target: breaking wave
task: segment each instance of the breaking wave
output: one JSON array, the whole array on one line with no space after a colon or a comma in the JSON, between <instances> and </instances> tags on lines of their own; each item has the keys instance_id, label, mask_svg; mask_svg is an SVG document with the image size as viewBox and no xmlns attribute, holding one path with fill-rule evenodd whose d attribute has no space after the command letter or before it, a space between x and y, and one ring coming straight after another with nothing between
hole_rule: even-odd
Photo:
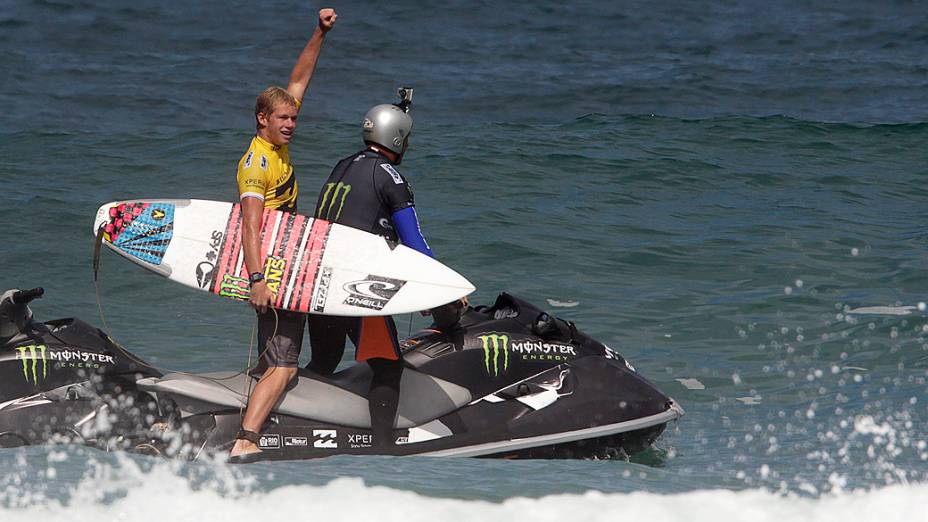
<instances>
[{"instance_id":1,"label":"breaking wave","mask_svg":"<svg viewBox=\"0 0 928 522\"><path fill-rule=\"evenodd\" d=\"M141 522L220 520L227 522L259 520L271 514L277 519L341 521L376 520L391 521L473 520L479 518L497 520L563 521L569 518L587 521L612 521L620 519L710 521L724 520L793 521L900 520L925 520L923 499L928 493L928 484L899 484L875 489L839 492L815 498L756 489L734 491L719 489L693 491L679 494L586 492L581 494L548 495L538 498L516 497L497 502L432 497L387 487L367 485L361 478L339 478L322 485L292 485L261 492L259 480L238 468L221 465L194 468L173 462L140 463L126 456L117 456L118 466L97 462L76 482L59 481L53 461L67 458L64 452L49 454L50 465L33 477L6 475L0 482L0 517L4 522L129 520ZM49 482L58 484L57 488L44 488Z\"/></svg>"}]
</instances>

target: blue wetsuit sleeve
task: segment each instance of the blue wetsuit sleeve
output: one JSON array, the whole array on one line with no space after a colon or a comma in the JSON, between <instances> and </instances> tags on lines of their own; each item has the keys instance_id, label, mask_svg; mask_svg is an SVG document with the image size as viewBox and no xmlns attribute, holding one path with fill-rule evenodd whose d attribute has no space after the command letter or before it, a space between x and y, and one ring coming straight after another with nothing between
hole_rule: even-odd
<instances>
[{"instance_id":1,"label":"blue wetsuit sleeve","mask_svg":"<svg viewBox=\"0 0 928 522\"><path fill-rule=\"evenodd\" d=\"M414 206L410 206L397 211L392 214L392 221L401 241L404 245L431 257L435 257L422 234Z\"/></svg>"}]
</instances>

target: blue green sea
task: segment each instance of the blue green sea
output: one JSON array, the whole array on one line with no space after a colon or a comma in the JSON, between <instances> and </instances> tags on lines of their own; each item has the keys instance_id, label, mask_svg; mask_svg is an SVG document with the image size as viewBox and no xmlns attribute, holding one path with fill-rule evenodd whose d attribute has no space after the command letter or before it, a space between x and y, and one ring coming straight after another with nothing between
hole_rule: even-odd
<instances>
[{"instance_id":1,"label":"blue green sea","mask_svg":"<svg viewBox=\"0 0 928 522\"><path fill-rule=\"evenodd\" d=\"M373 104L393 102L398 85L415 87L411 147L399 170L412 182L424 234L438 257L476 284L471 303L488 303L505 290L542 306L616 349L688 411L651 449L622 461L561 461L356 457L232 466L219 462L180 463L66 445L0 450L0 520L247 520L298 517L317 520L474 520L478 518L546 520L928 520L928 292L928 10L923 2L702 1L428 2L335 2L339 21L328 36L290 148L305 213L335 162L361 148L359 119ZM56 0L2 0L0 12L0 290L43 286L47 296L32 306L39 320L75 316L102 327L91 269L94 211L106 201L150 197L235 200L235 167L254 132L253 99L268 84L284 84L322 6L303 2ZM246 307L164 281L108 253L102 259L99 293L108 331L125 346L157 367L190 371L239 370L246 364L254 314ZM404 334L427 324L417 315L396 318Z\"/></svg>"}]
</instances>

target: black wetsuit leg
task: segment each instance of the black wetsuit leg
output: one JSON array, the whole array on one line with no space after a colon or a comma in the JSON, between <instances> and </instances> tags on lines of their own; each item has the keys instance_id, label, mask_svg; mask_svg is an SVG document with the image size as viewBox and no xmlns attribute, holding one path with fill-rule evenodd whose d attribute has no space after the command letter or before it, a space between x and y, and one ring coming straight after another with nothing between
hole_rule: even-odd
<instances>
[{"instance_id":1,"label":"black wetsuit leg","mask_svg":"<svg viewBox=\"0 0 928 522\"><path fill-rule=\"evenodd\" d=\"M374 447L381 450L390 449L394 444L392 436L398 408L401 378L404 366L402 358L395 360L377 357L366 359L373 372L368 398L372 429ZM394 352L399 355L398 339L396 325L392 317L384 317ZM362 322L359 318L355 323L356 327L349 334L353 343L358 346Z\"/></svg>"},{"instance_id":2,"label":"black wetsuit leg","mask_svg":"<svg viewBox=\"0 0 928 522\"><path fill-rule=\"evenodd\" d=\"M368 398L374 446L383 449L393 446L392 434L398 408L400 383L403 369L403 360L393 360L382 358L372 358L367 360L373 372ZM346 336L357 346L359 342L361 318L308 315L308 326L312 351L312 359L307 368L322 375L331 375L341 360L344 353ZM386 318L393 339L396 340L396 328L392 318Z\"/></svg>"},{"instance_id":3,"label":"black wetsuit leg","mask_svg":"<svg viewBox=\"0 0 928 522\"><path fill-rule=\"evenodd\" d=\"M326 376L332 375L344 355L346 338L356 327L357 319L348 317L322 316L312 314L308 315L308 328L310 339L312 357L306 368L318 374Z\"/></svg>"},{"instance_id":4,"label":"black wetsuit leg","mask_svg":"<svg viewBox=\"0 0 928 522\"><path fill-rule=\"evenodd\" d=\"M373 441L375 448L384 449L392 447L394 443L392 436L398 407L400 383L404 366L402 360L392 360L381 358L368 359L373 373L368 399L372 426Z\"/></svg>"}]
</instances>

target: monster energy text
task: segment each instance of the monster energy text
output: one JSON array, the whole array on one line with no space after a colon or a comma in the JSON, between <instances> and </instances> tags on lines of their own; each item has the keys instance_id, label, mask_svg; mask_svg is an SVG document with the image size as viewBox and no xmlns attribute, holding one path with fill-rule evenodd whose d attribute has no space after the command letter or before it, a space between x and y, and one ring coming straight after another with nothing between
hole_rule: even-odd
<instances>
[{"instance_id":1,"label":"monster energy text","mask_svg":"<svg viewBox=\"0 0 928 522\"><path fill-rule=\"evenodd\" d=\"M110 365L115 364L114 356L71 349L61 349L51 350L45 345L29 345L15 348L18 352L16 358L22 361L23 373L26 382L37 384L40 378L44 381L47 377L49 360L58 363L57 368L89 368L93 369L100 368L103 364Z\"/></svg>"},{"instance_id":2,"label":"monster energy text","mask_svg":"<svg viewBox=\"0 0 928 522\"><path fill-rule=\"evenodd\" d=\"M575 347L570 345L553 343L548 343L538 340L525 340L523 341L512 341L511 346L512 351L522 355L522 360L563 361L576 356Z\"/></svg>"},{"instance_id":3,"label":"monster energy text","mask_svg":"<svg viewBox=\"0 0 928 522\"><path fill-rule=\"evenodd\" d=\"M506 334L491 333L478 336L481 342L484 353L485 366L487 373L496 376L508 370L510 352L521 356L520 361L548 361L561 362L576 357L576 348L568 344L549 343L538 340L513 340Z\"/></svg>"}]
</instances>

